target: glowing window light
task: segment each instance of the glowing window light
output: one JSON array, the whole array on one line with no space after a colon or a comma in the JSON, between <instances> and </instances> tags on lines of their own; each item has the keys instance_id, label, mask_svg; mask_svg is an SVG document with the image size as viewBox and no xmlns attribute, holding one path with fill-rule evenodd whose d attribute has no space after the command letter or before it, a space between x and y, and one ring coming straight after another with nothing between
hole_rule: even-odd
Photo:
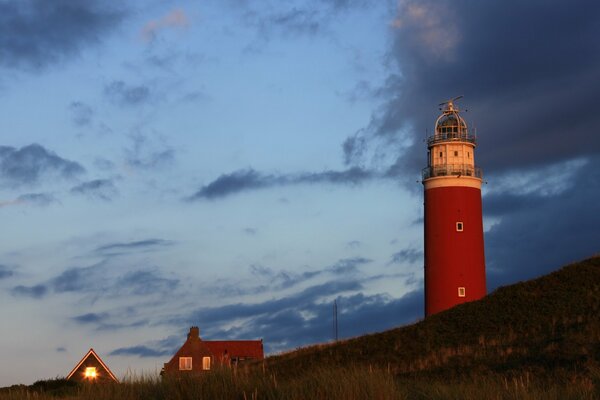
<instances>
[{"instance_id":1,"label":"glowing window light","mask_svg":"<svg viewBox=\"0 0 600 400\"><path fill-rule=\"evenodd\" d=\"M91 379L95 379L97 376L96 368L94 367L86 367L85 372L85 378Z\"/></svg>"}]
</instances>

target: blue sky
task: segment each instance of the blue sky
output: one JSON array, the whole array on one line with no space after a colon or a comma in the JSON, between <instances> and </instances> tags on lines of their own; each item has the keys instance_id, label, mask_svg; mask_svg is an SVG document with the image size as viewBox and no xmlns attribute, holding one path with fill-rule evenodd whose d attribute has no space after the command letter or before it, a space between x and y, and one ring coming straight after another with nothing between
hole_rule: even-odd
<instances>
[{"instance_id":1,"label":"blue sky","mask_svg":"<svg viewBox=\"0 0 600 400\"><path fill-rule=\"evenodd\" d=\"M66 374L92 346L117 374L159 370L183 340L190 325L199 325L203 339L263 339L269 353L332 339L331 312L334 298L339 304L340 334L345 337L381 330L422 319L422 186L418 182L427 152L422 139L433 128L439 102L459 94L479 137L476 160L485 173L484 212L489 289L539 275L599 251L600 138L597 133L595 102L600 87L597 3L582 0L578 6L556 1L515 2L328 0L280 1L130 2L0 1L0 209L0 317L3 322L0 351L0 386Z\"/></svg>"}]
</instances>

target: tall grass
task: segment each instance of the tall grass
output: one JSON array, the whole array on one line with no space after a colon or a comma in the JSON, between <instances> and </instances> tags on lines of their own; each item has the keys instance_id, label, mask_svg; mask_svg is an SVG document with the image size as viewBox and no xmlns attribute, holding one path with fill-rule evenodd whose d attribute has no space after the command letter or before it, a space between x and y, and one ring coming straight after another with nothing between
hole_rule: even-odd
<instances>
[{"instance_id":1,"label":"tall grass","mask_svg":"<svg viewBox=\"0 0 600 400\"><path fill-rule=\"evenodd\" d=\"M53 388L49 391L35 390L34 386L14 388L0 392L0 400L34 399L43 400L62 398L69 400L93 399L98 400L200 400L204 399L233 400L271 400L342 399L346 400L429 399L545 399L591 399L600 398L600 373L596 372L586 376L566 378L546 377L536 377L526 373L510 378L500 375L490 375L465 377L455 380L418 377L414 378L396 378L387 370L355 366L346 368L319 368L299 373L295 377L279 380L276 375L264 370L244 370L226 369L216 370L198 377L189 377L162 379L158 375L127 378L121 384L91 384L67 387L57 392L57 385L48 385Z\"/></svg>"}]
</instances>

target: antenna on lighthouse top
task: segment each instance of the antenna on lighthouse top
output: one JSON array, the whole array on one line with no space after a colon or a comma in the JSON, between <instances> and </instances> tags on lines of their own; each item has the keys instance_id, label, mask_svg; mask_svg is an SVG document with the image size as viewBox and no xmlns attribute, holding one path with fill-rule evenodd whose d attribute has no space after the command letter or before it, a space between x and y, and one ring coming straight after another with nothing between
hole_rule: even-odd
<instances>
[{"instance_id":1,"label":"antenna on lighthouse top","mask_svg":"<svg viewBox=\"0 0 600 400\"><path fill-rule=\"evenodd\" d=\"M459 109L454 107L454 102L464 97L465 96L461 95L448 100L443 102L439 104L439 106L443 106L446 105L446 109L443 111L459 111L457 110Z\"/></svg>"}]
</instances>

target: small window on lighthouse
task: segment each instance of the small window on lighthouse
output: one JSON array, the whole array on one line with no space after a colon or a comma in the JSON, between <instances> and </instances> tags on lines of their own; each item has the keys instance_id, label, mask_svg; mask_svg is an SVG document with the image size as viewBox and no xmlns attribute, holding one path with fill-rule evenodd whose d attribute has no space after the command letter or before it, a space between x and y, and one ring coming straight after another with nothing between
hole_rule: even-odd
<instances>
[{"instance_id":1,"label":"small window on lighthouse","mask_svg":"<svg viewBox=\"0 0 600 400\"><path fill-rule=\"evenodd\" d=\"M458 151L454 151L454 156L458 156Z\"/></svg>"},{"instance_id":2,"label":"small window on lighthouse","mask_svg":"<svg viewBox=\"0 0 600 400\"><path fill-rule=\"evenodd\" d=\"M465 287L458 287L458 297L466 297L466 292Z\"/></svg>"},{"instance_id":3,"label":"small window on lighthouse","mask_svg":"<svg viewBox=\"0 0 600 400\"><path fill-rule=\"evenodd\" d=\"M439 155L441 157L443 157L443 152L440 152Z\"/></svg>"},{"instance_id":4,"label":"small window on lighthouse","mask_svg":"<svg viewBox=\"0 0 600 400\"><path fill-rule=\"evenodd\" d=\"M456 231L461 232L463 231L463 222L457 222L456 225Z\"/></svg>"}]
</instances>

